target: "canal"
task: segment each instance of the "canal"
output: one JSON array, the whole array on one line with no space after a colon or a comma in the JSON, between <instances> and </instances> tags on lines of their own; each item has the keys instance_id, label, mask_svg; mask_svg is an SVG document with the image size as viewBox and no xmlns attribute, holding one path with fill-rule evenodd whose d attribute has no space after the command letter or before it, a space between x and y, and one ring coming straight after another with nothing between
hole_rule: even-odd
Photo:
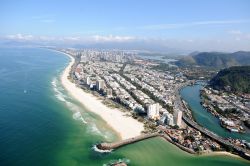
<instances>
[{"instance_id":1,"label":"canal","mask_svg":"<svg viewBox=\"0 0 250 166\"><path fill-rule=\"evenodd\" d=\"M248 140L246 141L250 142L250 134L248 133L240 133L230 132L222 127L221 127L219 123L219 119L214 116L210 113L200 104L201 100L200 94L200 90L204 85L198 83L198 84L193 85L191 86L187 86L182 89L181 89L180 93L181 97L185 100L191 109L193 116L196 122L200 125L206 128L220 136L227 138L229 137L234 138L242 139L243 140Z\"/></svg>"}]
</instances>

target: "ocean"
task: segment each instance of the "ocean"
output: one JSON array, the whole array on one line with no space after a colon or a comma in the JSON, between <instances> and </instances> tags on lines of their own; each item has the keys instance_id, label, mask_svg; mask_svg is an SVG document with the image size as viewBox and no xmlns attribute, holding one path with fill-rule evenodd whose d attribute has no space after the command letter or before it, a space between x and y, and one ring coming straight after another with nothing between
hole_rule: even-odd
<instances>
[{"instance_id":1,"label":"ocean","mask_svg":"<svg viewBox=\"0 0 250 166\"><path fill-rule=\"evenodd\" d=\"M69 58L63 54L50 50L39 48L0 48L0 166L27 166L31 165L42 166L46 165L59 166L102 166L113 160L127 159L130 166L151 166L155 165L160 166L170 165L183 166L194 166L198 165L209 166L226 166L249 165L247 161L226 156L194 156L182 151L173 145L159 138L154 138L123 147L110 153L104 153L96 152L93 147L97 143L103 141L115 141L118 137L100 117L88 111L65 91L60 82L60 75L69 62Z\"/></svg>"}]
</instances>

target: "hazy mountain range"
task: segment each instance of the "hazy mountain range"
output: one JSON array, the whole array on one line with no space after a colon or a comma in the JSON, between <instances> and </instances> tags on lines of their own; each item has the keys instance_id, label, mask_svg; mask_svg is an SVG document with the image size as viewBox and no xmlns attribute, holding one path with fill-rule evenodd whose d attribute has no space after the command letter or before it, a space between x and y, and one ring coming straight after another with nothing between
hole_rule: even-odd
<instances>
[{"instance_id":1,"label":"hazy mountain range","mask_svg":"<svg viewBox=\"0 0 250 166\"><path fill-rule=\"evenodd\" d=\"M250 65L250 52L244 51L240 51L232 53L214 52L196 52L192 53L188 56L183 57L178 61L176 63L177 65L182 66L194 66L194 65L206 67L223 68L225 68L233 66Z\"/></svg>"}]
</instances>

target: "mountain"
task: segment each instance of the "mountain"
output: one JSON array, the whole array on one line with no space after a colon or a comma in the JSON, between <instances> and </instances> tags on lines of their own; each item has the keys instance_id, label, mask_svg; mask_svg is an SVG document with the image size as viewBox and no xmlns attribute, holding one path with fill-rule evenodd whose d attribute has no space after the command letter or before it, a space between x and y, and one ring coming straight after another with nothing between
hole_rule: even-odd
<instances>
[{"instance_id":1,"label":"mountain","mask_svg":"<svg viewBox=\"0 0 250 166\"><path fill-rule=\"evenodd\" d=\"M209 84L215 89L221 90L226 90L234 92L245 93L250 93L250 66L236 66L228 68L227 68L220 71L218 73L215 77L211 79Z\"/></svg>"},{"instance_id":2,"label":"mountain","mask_svg":"<svg viewBox=\"0 0 250 166\"><path fill-rule=\"evenodd\" d=\"M206 52L194 53L188 56L184 57L178 61L177 60L176 65L181 66L191 66L195 65L207 67L221 68L225 68L233 66L250 65L250 52L243 51L240 51L232 53L212 52Z\"/></svg>"}]
</instances>

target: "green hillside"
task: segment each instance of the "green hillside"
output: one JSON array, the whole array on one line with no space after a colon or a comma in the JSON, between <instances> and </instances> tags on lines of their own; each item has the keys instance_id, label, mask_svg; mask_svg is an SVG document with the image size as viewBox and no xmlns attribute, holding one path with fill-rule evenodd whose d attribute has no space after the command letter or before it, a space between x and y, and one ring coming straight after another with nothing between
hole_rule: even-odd
<instances>
[{"instance_id":1,"label":"green hillside","mask_svg":"<svg viewBox=\"0 0 250 166\"><path fill-rule=\"evenodd\" d=\"M215 77L211 79L210 84L213 88L220 90L220 89L232 91L242 93L240 92L246 93L250 93L250 66L234 66L236 67L232 67L225 69L221 70Z\"/></svg>"},{"instance_id":2,"label":"green hillside","mask_svg":"<svg viewBox=\"0 0 250 166\"><path fill-rule=\"evenodd\" d=\"M194 54L183 58L176 62L176 65L183 66L192 66L196 65L206 67L221 68L225 68L233 66L248 65L250 65L250 52L240 51L232 53L210 52L203 52Z\"/></svg>"}]
</instances>

